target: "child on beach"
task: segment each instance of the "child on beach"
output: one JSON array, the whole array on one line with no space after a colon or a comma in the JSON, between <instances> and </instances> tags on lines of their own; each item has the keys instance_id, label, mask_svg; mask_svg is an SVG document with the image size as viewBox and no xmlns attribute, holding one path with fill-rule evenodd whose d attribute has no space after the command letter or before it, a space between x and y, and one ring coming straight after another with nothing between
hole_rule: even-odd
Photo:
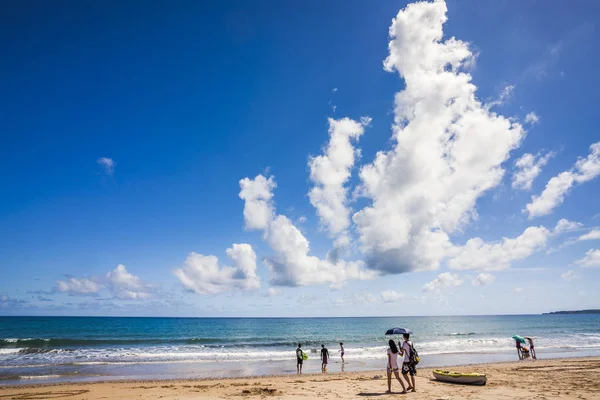
<instances>
[{"instance_id":1,"label":"child on beach","mask_svg":"<svg viewBox=\"0 0 600 400\"><path fill-rule=\"evenodd\" d=\"M529 346L529 351L533 359L537 359L535 351L534 346L533 338L529 337L526 337L527 342L528 340Z\"/></svg>"},{"instance_id":2,"label":"child on beach","mask_svg":"<svg viewBox=\"0 0 600 400\"><path fill-rule=\"evenodd\" d=\"M328 360L329 356L328 349L322 344L321 354L322 366L322 371L325 372L327 368Z\"/></svg>"},{"instance_id":3,"label":"child on beach","mask_svg":"<svg viewBox=\"0 0 600 400\"><path fill-rule=\"evenodd\" d=\"M340 342L340 348L341 346L340 354L342 363L344 363L344 347L343 342Z\"/></svg>"},{"instance_id":4,"label":"child on beach","mask_svg":"<svg viewBox=\"0 0 600 400\"><path fill-rule=\"evenodd\" d=\"M398 381L401 385L403 390L401 394L406 394L406 389L402 380L399 375L398 359L398 355L399 351L394 341L390 339L388 343L389 343L389 347L387 350L388 363L387 364L387 375L388 389L386 393L391 393L391 377L393 372Z\"/></svg>"}]
</instances>

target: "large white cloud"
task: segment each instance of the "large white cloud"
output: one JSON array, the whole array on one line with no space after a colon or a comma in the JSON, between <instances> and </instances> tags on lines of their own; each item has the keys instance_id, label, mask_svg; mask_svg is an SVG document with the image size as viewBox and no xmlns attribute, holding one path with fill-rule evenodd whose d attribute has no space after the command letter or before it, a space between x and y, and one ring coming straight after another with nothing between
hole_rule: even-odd
<instances>
[{"instance_id":1,"label":"large white cloud","mask_svg":"<svg viewBox=\"0 0 600 400\"><path fill-rule=\"evenodd\" d=\"M192 291L198 294L215 294L234 289L247 290L260 288L260 282L256 272L256 255L250 244L234 244L231 248L227 249L226 254L233 261L233 266L225 266L221 267L217 257L210 255L206 256L198 253L190 253L186 259L183 267L175 270L174 273L187 290Z\"/></svg>"},{"instance_id":2,"label":"large white cloud","mask_svg":"<svg viewBox=\"0 0 600 400\"><path fill-rule=\"evenodd\" d=\"M533 182L541 172L542 168L546 165L551 157L555 154L551 152L543 156L540 154L534 155L527 153L515 161L516 170L513 174L512 179L512 187L516 189L525 190L531 190Z\"/></svg>"},{"instance_id":3,"label":"large white cloud","mask_svg":"<svg viewBox=\"0 0 600 400\"><path fill-rule=\"evenodd\" d=\"M350 225L350 209L347 203L347 190L346 184L350 176L357 152L351 141L356 140L364 133L364 128L369 122L370 118L363 118L360 123L348 118L337 120L329 118L329 133L330 137L327 147L323 149L323 154L309 159L310 178L314 185L309 194L310 202L316 209L323 226L327 228L332 235L337 235L345 231Z\"/></svg>"},{"instance_id":4,"label":"large white cloud","mask_svg":"<svg viewBox=\"0 0 600 400\"><path fill-rule=\"evenodd\" d=\"M509 157L510 151L518 146L525 133L520 124L490 111L488 106L479 102L468 69L475 59L467 44L454 38L443 40L443 25L446 20L446 4L442 1L410 4L396 16L390 28L389 55L384 64L387 71L397 70L404 79L406 88L397 94L395 100L395 122L393 130L393 149L379 152L372 163L363 167L360 172L361 193L373 202L353 216L368 263L371 268L389 273L436 269L451 247L449 235L476 218L476 200L486 192L499 184L504 174L503 164Z\"/></svg>"},{"instance_id":5,"label":"large white cloud","mask_svg":"<svg viewBox=\"0 0 600 400\"><path fill-rule=\"evenodd\" d=\"M591 180L600 175L600 142L590 145L590 154L585 158L579 158L570 170L562 172L550 179L541 195L535 195L531 197L531 202L526 205L525 212L527 212L530 219L541 216L550 214L558 205L562 204L566 195L575 183L581 184Z\"/></svg>"},{"instance_id":6,"label":"large white cloud","mask_svg":"<svg viewBox=\"0 0 600 400\"><path fill-rule=\"evenodd\" d=\"M241 192L240 197L245 200L244 215L247 227L262 230L264 238L275 254L266 258L265 263L271 272L271 283L276 286L302 286L316 284L329 284L333 287L339 287L348 279L369 279L375 277L374 272L363 270L363 261L346 261L335 259L321 259L315 256L309 255L310 249L309 241L287 216L275 214L272 202L272 190L275 186L273 177L266 178L262 175L258 175L253 179L245 178L240 181ZM270 192L262 194L261 198L268 199L261 207L250 208L247 203L255 201L256 196L243 196L244 190L249 187L259 187ZM269 209L270 220L263 220L256 217L255 212L262 217L264 207ZM262 222L259 224L253 223L258 220Z\"/></svg>"},{"instance_id":7,"label":"large white cloud","mask_svg":"<svg viewBox=\"0 0 600 400\"><path fill-rule=\"evenodd\" d=\"M502 270L508 268L513 261L525 259L535 252L544 248L551 233L546 227L539 227L529 227L519 236L515 238L504 238L501 242L492 244L484 242L481 238L475 238L469 239L465 245L455 249L456 253L451 258L448 263L451 268L462 270Z\"/></svg>"},{"instance_id":8,"label":"large white cloud","mask_svg":"<svg viewBox=\"0 0 600 400\"><path fill-rule=\"evenodd\" d=\"M247 229L266 229L273 218L273 210L272 199L273 195L272 190L277 186L272 176L268 178L262 175L259 175L254 179L245 178L240 181L240 190L239 196L244 202L244 218Z\"/></svg>"},{"instance_id":9,"label":"large white cloud","mask_svg":"<svg viewBox=\"0 0 600 400\"><path fill-rule=\"evenodd\" d=\"M576 263L580 264L581 266L586 268L589 267L600 267L600 249L591 249L586 252L585 257L581 259L576 261Z\"/></svg>"}]
</instances>

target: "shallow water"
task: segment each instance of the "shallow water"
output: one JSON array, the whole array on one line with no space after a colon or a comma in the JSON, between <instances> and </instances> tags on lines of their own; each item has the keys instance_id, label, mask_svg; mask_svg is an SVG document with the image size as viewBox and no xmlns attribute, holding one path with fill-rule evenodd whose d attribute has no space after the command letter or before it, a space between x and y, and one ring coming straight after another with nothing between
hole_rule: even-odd
<instances>
[{"instance_id":1,"label":"shallow water","mask_svg":"<svg viewBox=\"0 0 600 400\"><path fill-rule=\"evenodd\" d=\"M223 318L150 318L44 317L0 317L0 385L23 383L86 380L216 377L295 373L295 346L300 341L310 357L305 366L306 372L320 372L317 350L323 342L329 349L332 361L329 370L339 372L342 367L338 354L340 340L346 344L344 371L380 369L386 363L385 352L388 338L384 334L388 328L399 326L412 329L414 342L424 366L515 360L516 354L511 336L515 334L535 336L538 357L568 357L600 354L600 315L532 315L526 316L417 317L357 318Z\"/></svg>"}]
</instances>

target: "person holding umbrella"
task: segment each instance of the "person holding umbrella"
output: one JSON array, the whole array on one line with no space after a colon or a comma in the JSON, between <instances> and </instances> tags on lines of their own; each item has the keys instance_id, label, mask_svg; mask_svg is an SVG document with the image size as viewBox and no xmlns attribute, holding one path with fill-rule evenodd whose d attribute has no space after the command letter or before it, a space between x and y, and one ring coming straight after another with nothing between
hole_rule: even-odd
<instances>
[{"instance_id":1,"label":"person holding umbrella","mask_svg":"<svg viewBox=\"0 0 600 400\"><path fill-rule=\"evenodd\" d=\"M513 335L512 338L515 342L519 360L523 360L523 349L521 345L521 344L525 344L525 339L522 337L518 335Z\"/></svg>"}]
</instances>

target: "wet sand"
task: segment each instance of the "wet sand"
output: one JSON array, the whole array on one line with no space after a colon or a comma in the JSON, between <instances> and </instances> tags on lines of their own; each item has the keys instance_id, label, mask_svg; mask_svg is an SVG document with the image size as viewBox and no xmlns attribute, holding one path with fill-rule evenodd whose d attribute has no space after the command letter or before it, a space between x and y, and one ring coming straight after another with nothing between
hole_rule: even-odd
<instances>
[{"instance_id":1,"label":"wet sand","mask_svg":"<svg viewBox=\"0 0 600 400\"><path fill-rule=\"evenodd\" d=\"M232 399L241 398L264 399L272 398L283 399L357 399L376 398L467 399L600 399L600 357L544 360L462 366L445 369L464 372L478 372L487 374L488 382L487 386L469 386L444 383L432 380L432 368L419 369L416 384L418 393L399 394L401 389L397 381L392 382L393 395L384 394L387 388L385 371L293 375L222 379L147 381L129 381L0 387L0 400L34 400L57 399L84 400L162 399L167 400L206 399Z\"/></svg>"}]
</instances>

